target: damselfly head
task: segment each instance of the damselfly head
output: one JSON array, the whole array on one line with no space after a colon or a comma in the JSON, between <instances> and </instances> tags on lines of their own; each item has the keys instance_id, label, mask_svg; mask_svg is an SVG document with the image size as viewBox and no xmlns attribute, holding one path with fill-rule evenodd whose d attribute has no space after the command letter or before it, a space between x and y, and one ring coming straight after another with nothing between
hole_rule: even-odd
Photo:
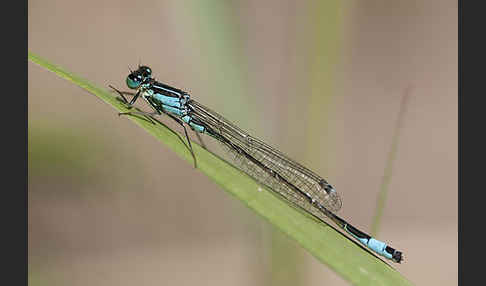
<instances>
[{"instance_id":1,"label":"damselfly head","mask_svg":"<svg viewBox=\"0 0 486 286\"><path fill-rule=\"evenodd\" d=\"M143 83L151 79L152 73L151 68L147 66L139 66L137 70L133 71L131 71L126 80L127 86L132 89L137 89Z\"/></svg>"}]
</instances>

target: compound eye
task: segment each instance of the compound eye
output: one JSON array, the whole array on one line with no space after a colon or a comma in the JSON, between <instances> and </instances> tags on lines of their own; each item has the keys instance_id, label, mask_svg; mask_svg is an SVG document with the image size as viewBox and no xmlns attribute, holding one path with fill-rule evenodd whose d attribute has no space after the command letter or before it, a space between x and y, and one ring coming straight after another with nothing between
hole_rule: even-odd
<instances>
[{"instance_id":1,"label":"compound eye","mask_svg":"<svg viewBox=\"0 0 486 286\"><path fill-rule=\"evenodd\" d=\"M135 76L131 74L127 77L126 82L127 86L132 89L135 89L139 87L141 83L142 80L140 75L136 76Z\"/></svg>"},{"instance_id":2,"label":"compound eye","mask_svg":"<svg viewBox=\"0 0 486 286\"><path fill-rule=\"evenodd\" d=\"M142 66L138 69L140 70L143 77L147 78L151 77L152 72L150 68L147 66Z\"/></svg>"}]
</instances>

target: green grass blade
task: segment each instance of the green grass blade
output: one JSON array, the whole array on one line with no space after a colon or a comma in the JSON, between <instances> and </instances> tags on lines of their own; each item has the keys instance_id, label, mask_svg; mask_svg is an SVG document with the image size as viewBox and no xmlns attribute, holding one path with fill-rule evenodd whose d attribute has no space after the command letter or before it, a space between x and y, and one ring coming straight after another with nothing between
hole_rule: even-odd
<instances>
[{"instance_id":1,"label":"green grass blade","mask_svg":"<svg viewBox=\"0 0 486 286\"><path fill-rule=\"evenodd\" d=\"M258 183L220 158L197 145L193 144L198 160L198 171L202 172L227 192L241 201L280 230L295 240L321 262L327 265L345 279L356 285L412 285L399 272L367 252L345 237L333 228L317 221L296 208L291 207L272 193L263 189ZM52 64L29 51L28 56L29 60L49 70L81 87L104 101L117 110L123 112L127 110L123 104L117 100L113 94L104 89L97 87L85 80ZM192 158L189 152L174 132L165 126L152 124L143 119L129 116L128 118L157 138L164 144L192 165Z\"/></svg>"}]
</instances>

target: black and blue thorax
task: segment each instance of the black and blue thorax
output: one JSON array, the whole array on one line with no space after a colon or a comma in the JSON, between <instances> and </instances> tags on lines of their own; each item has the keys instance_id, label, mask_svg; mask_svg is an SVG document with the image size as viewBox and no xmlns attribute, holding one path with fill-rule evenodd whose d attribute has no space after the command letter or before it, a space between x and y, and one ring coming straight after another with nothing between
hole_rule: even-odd
<instances>
[{"instance_id":1,"label":"black and blue thorax","mask_svg":"<svg viewBox=\"0 0 486 286\"><path fill-rule=\"evenodd\" d=\"M153 80L143 85L142 95L156 110L173 115L179 118L189 125L194 130L203 134L206 129L203 125L192 118L190 107L186 104L191 100L190 95L186 92L181 90L159 82Z\"/></svg>"}]
</instances>

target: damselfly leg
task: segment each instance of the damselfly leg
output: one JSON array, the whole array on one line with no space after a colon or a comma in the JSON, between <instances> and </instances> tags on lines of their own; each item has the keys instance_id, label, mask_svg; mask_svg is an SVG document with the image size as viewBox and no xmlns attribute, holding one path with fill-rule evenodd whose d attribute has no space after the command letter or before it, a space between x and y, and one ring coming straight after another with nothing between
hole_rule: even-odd
<instances>
[{"instance_id":1,"label":"damselfly leg","mask_svg":"<svg viewBox=\"0 0 486 286\"><path fill-rule=\"evenodd\" d=\"M128 108L133 108L131 107L133 106L129 105L129 101L127 99L124 95L127 95L134 96L136 93L124 91L121 91L114 87L110 85L108 85L109 87L119 94L122 99L123 99L124 103L126 103Z\"/></svg>"},{"instance_id":2,"label":"damselfly leg","mask_svg":"<svg viewBox=\"0 0 486 286\"><path fill-rule=\"evenodd\" d=\"M200 133L196 131L193 132L195 133L197 138L198 138L198 140L202 147L206 150L208 150L201 136L200 137Z\"/></svg>"},{"instance_id":3,"label":"damselfly leg","mask_svg":"<svg viewBox=\"0 0 486 286\"><path fill-rule=\"evenodd\" d=\"M190 152L194 162L194 168L197 168L197 162L188 133L183 121L169 113L165 112L164 110L160 111L155 104L146 98L142 96L149 104L154 111L154 112L150 113L142 111L134 111L118 113L119 116L124 115L139 115L143 116L148 119L151 123L156 124L156 122L163 125L160 121L154 118L154 116L162 115L163 113L175 121L183 127L186 139L187 139L188 145L182 139L177 132L174 132L181 140L186 147ZM140 93L135 93L131 92L121 91L110 85L108 86L119 94L128 108L132 108L133 100L129 102L124 95L135 96ZM197 132L196 133L197 137L202 144L205 149L206 148L202 140Z\"/></svg>"}]
</instances>

